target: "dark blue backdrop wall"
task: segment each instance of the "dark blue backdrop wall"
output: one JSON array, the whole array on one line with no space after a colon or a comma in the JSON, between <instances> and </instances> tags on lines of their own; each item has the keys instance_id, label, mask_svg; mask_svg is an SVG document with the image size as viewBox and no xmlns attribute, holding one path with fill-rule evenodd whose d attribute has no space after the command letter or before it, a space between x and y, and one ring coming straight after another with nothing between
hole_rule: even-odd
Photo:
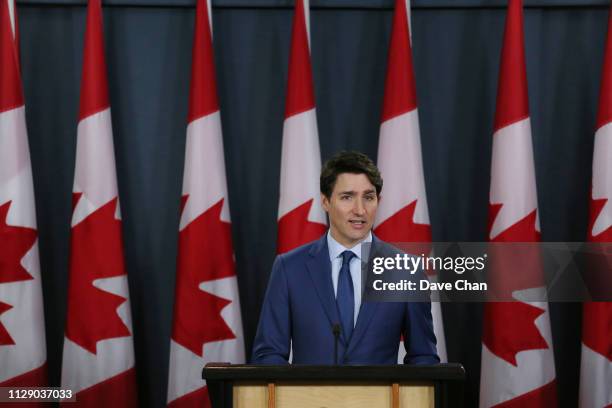
<instances>
[{"instance_id":1,"label":"dark blue backdrop wall","mask_svg":"<svg viewBox=\"0 0 612 408\"><path fill-rule=\"evenodd\" d=\"M105 36L120 193L131 297L140 397L143 406L161 406L165 403L170 331L174 292L178 214L183 164L194 9L192 0L116 0L104 2ZM434 240L485 240L492 128L498 65L505 13L504 1L466 0L421 0L413 3L413 42L426 181ZM292 11L292 1L268 0L214 0L214 37L233 233L248 355L275 250L282 122ZM543 240L581 241L585 237L595 117L607 19L608 1L526 1L525 17L527 67ZM67 287L67 264L79 86L86 2L70 0L23 0L18 2L23 77L37 201L51 383L59 385ZM375 159L392 8L392 0L313 0L311 17L312 55L322 159L342 149L362 150ZM479 379L481 306L476 304L444 304L449 360L464 363L468 373L467 406L476 406ZM561 405L576 407L579 362L580 304L554 304L551 311Z\"/></svg>"}]
</instances>

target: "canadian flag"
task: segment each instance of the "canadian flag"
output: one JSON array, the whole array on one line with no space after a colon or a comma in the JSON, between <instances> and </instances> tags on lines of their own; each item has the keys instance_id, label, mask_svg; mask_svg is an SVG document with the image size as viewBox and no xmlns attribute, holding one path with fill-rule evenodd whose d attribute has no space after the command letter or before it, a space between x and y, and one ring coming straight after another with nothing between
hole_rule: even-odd
<instances>
[{"instance_id":1,"label":"canadian flag","mask_svg":"<svg viewBox=\"0 0 612 408\"><path fill-rule=\"evenodd\" d=\"M131 407L137 405L137 397L132 328L127 275L124 260L119 203L103 40L101 0L89 0L88 4L76 153L71 230L71 247L67 313L62 366L62 386L76 392L77 406L98 406Z\"/></svg>"},{"instance_id":2,"label":"canadian flag","mask_svg":"<svg viewBox=\"0 0 612 408\"><path fill-rule=\"evenodd\" d=\"M43 307L32 172L26 127L24 99L20 75L17 35L17 23L14 0L0 0L0 368L0 387L31 386L46 386L46 354Z\"/></svg>"},{"instance_id":3,"label":"canadian flag","mask_svg":"<svg viewBox=\"0 0 612 408\"><path fill-rule=\"evenodd\" d=\"M408 242L431 243L431 233L424 176L414 73L413 67L409 23L409 14L410 6L408 0L396 0L389 48L378 152L378 166L385 181L384 198L380 201L375 224L375 234L385 241L399 243ZM432 302L432 312L438 352L442 363L447 361L444 331L440 303ZM406 353L404 347L400 344L397 362L402 362ZM436 275L431 275L430 279L436 279Z\"/></svg>"},{"instance_id":4,"label":"canadian flag","mask_svg":"<svg viewBox=\"0 0 612 408\"><path fill-rule=\"evenodd\" d=\"M588 240L592 242L612 242L612 165L610 161L612 154L612 72L612 13L610 13L599 101L599 108L597 120L597 130L595 134L592 179L592 194L590 204L590 220L588 234ZM580 385L580 408L612 408L612 302L590 302L583 305L583 319Z\"/></svg>"},{"instance_id":5,"label":"canadian flag","mask_svg":"<svg viewBox=\"0 0 612 408\"><path fill-rule=\"evenodd\" d=\"M173 331L170 347L170 366L167 405L174 407L210 407L206 382L200 378L202 369L207 362L224 362L241 363L245 361L244 342L231 233L230 217L219 106L217 98L213 51L210 0L197 0L193 53L189 112L180 220Z\"/></svg>"},{"instance_id":6,"label":"canadian flag","mask_svg":"<svg viewBox=\"0 0 612 408\"><path fill-rule=\"evenodd\" d=\"M319 179L321 164L310 57L309 32L309 0L295 0L287 89L286 104L282 146L280 194L278 216L278 240L277 249L278 253L286 252L320 237L326 230L326 219L320 199Z\"/></svg>"},{"instance_id":7,"label":"canadian flag","mask_svg":"<svg viewBox=\"0 0 612 408\"><path fill-rule=\"evenodd\" d=\"M489 240L493 242L536 242L540 239L535 172L529 114L526 69L524 51L522 0L509 0L500 67L493 141L492 164L489 212ZM522 268L512 268L504 263L513 272L509 294L516 302L485 303L481 368L480 407L552 407L557 405L554 361L548 304L544 302L530 302L521 300L533 295L543 296L543 276L524 275Z\"/></svg>"}]
</instances>

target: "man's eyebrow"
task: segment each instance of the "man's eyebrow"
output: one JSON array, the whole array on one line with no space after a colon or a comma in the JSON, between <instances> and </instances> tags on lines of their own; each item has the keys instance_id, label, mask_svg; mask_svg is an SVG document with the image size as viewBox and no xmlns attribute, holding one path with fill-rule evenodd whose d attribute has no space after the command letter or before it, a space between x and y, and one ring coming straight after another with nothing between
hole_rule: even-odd
<instances>
[{"instance_id":1,"label":"man's eyebrow","mask_svg":"<svg viewBox=\"0 0 612 408\"><path fill-rule=\"evenodd\" d=\"M353 191L341 191L337 193L340 195L349 195L353 196L357 194L357 192ZM368 189L370 190L366 190L362 193L365 195L374 194L376 193L375 189Z\"/></svg>"}]
</instances>

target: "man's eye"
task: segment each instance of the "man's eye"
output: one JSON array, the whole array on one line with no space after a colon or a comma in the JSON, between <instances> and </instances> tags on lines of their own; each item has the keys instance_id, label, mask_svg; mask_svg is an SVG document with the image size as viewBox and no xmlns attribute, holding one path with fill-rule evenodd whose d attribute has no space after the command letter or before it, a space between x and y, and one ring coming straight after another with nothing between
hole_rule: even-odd
<instances>
[{"instance_id":1,"label":"man's eye","mask_svg":"<svg viewBox=\"0 0 612 408\"><path fill-rule=\"evenodd\" d=\"M344 195L340 197L342 198L340 199L345 200L349 199L352 197L349 195Z\"/></svg>"},{"instance_id":2,"label":"man's eye","mask_svg":"<svg viewBox=\"0 0 612 408\"><path fill-rule=\"evenodd\" d=\"M366 200L371 201L373 201L375 197L376 196L370 195L368 196L366 196Z\"/></svg>"}]
</instances>

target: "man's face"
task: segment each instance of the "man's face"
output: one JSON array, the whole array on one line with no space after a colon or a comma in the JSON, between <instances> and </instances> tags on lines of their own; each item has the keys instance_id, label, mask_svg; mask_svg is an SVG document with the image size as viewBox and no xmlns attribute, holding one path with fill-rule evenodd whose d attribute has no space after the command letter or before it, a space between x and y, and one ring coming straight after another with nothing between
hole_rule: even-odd
<instances>
[{"instance_id":1,"label":"man's face","mask_svg":"<svg viewBox=\"0 0 612 408\"><path fill-rule=\"evenodd\" d=\"M340 173L338 176L330 198L322 195L322 201L323 207L329 216L331 234L335 240L347 248L351 248L365 238L373 225L378 205L378 199L375 188L365 174Z\"/></svg>"}]
</instances>

